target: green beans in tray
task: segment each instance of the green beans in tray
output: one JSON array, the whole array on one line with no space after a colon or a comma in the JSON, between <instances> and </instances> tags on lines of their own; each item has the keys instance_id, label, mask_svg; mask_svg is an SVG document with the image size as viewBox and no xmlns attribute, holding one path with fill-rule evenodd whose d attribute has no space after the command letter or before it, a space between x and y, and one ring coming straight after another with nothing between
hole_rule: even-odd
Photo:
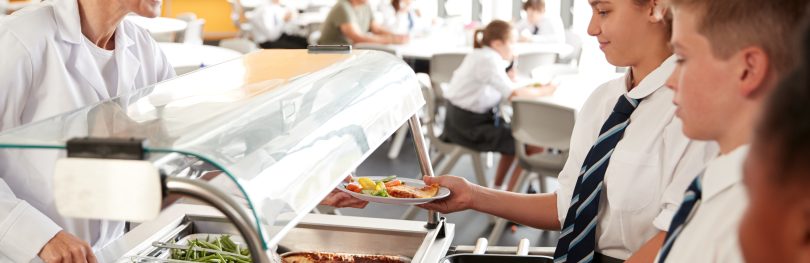
<instances>
[{"instance_id":1,"label":"green beans in tray","mask_svg":"<svg viewBox=\"0 0 810 263\"><path fill-rule=\"evenodd\" d=\"M192 239L187 240L187 243L183 245L186 249L176 248L170 248L170 258L172 259L196 262L238 263L248 263L252 262L248 249L234 242L229 235L223 235L216 237L207 236L204 240L200 238Z\"/></svg>"}]
</instances>

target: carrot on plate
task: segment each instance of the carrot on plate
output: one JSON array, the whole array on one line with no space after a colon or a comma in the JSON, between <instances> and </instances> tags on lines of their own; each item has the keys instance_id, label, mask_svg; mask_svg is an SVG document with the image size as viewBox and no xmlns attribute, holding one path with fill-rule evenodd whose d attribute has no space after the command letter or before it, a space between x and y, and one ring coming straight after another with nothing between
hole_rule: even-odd
<instances>
[{"instance_id":1,"label":"carrot on plate","mask_svg":"<svg viewBox=\"0 0 810 263\"><path fill-rule=\"evenodd\" d=\"M401 185L403 184L401 180L396 179L385 183L386 188L387 187L391 187Z\"/></svg>"},{"instance_id":2,"label":"carrot on plate","mask_svg":"<svg viewBox=\"0 0 810 263\"><path fill-rule=\"evenodd\" d=\"M346 189L353 192L360 193L361 193L363 188L358 184L354 183L351 183L346 185Z\"/></svg>"}]
</instances>

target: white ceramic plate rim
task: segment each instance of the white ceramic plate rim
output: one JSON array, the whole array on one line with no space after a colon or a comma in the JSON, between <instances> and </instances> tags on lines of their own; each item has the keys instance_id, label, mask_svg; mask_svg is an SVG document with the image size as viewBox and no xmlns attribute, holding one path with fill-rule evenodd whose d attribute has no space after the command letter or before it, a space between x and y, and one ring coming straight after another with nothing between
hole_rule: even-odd
<instances>
[{"instance_id":1,"label":"white ceramic plate rim","mask_svg":"<svg viewBox=\"0 0 810 263\"><path fill-rule=\"evenodd\" d=\"M401 205L414 205L427 203L436 200L444 198L450 195L450 189L441 186L436 196L429 198L406 198L384 197L373 196L354 192L347 190L345 186L349 183L344 183L339 184L338 189L351 195L359 199L371 202ZM417 179L396 177L397 179L409 185L419 188L426 186L423 181ZM384 178L388 176L367 176L366 178L376 181Z\"/></svg>"}]
</instances>

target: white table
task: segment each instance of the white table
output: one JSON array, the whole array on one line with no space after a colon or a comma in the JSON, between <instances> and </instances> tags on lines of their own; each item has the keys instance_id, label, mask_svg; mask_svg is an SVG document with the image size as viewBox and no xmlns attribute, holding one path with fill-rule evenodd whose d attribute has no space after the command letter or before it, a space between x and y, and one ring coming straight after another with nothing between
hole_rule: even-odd
<instances>
[{"instance_id":1,"label":"white table","mask_svg":"<svg viewBox=\"0 0 810 263\"><path fill-rule=\"evenodd\" d=\"M184 31L188 25L188 23L182 20L173 18L164 17L148 18L140 16L134 15L128 15L125 19L132 22L137 25L148 30L153 36L158 35L162 35L178 33Z\"/></svg>"},{"instance_id":2,"label":"white table","mask_svg":"<svg viewBox=\"0 0 810 263\"><path fill-rule=\"evenodd\" d=\"M607 73L605 74L580 74L561 76L557 78L552 82L559 83L557 88L553 94L549 96L537 98L537 100L543 101L573 109L578 113L592 92L596 90L603 83L613 79L621 77L622 73Z\"/></svg>"},{"instance_id":3,"label":"white table","mask_svg":"<svg viewBox=\"0 0 810 263\"><path fill-rule=\"evenodd\" d=\"M412 38L409 43L394 45L374 44L364 43L356 44L355 48L359 49L366 48L370 48L375 49L380 47L393 49L404 58L422 59L427 60L431 59L434 54L441 53L457 52L462 53L467 53L473 50L472 45L461 45L452 43L448 43L447 38L427 37L421 37L417 38ZM559 57L564 57L570 55L573 51L573 47L567 44L544 44L522 43L517 43L512 46L516 54L521 54L531 52L540 52L557 53Z\"/></svg>"},{"instance_id":4,"label":"white table","mask_svg":"<svg viewBox=\"0 0 810 263\"><path fill-rule=\"evenodd\" d=\"M179 76L180 75L198 69L202 66L209 66L242 56L239 52L229 49L214 46L202 45L193 45L177 43L158 43L160 48L162 49L168 60Z\"/></svg>"}]
</instances>

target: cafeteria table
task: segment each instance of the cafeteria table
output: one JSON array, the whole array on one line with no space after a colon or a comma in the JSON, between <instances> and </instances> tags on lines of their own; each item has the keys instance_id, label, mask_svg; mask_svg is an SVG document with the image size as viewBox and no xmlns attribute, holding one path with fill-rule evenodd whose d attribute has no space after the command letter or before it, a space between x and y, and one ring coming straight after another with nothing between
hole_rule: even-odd
<instances>
[{"instance_id":1,"label":"cafeteria table","mask_svg":"<svg viewBox=\"0 0 810 263\"><path fill-rule=\"evenodd\" d=\"M242 54L233 50L215 46L201 45L194 45L178 43L157 43L166 56L169 62L175 70L178 76L193 71L202 67L216 64L242 56Z\"/></svg>"}]
</instances>

